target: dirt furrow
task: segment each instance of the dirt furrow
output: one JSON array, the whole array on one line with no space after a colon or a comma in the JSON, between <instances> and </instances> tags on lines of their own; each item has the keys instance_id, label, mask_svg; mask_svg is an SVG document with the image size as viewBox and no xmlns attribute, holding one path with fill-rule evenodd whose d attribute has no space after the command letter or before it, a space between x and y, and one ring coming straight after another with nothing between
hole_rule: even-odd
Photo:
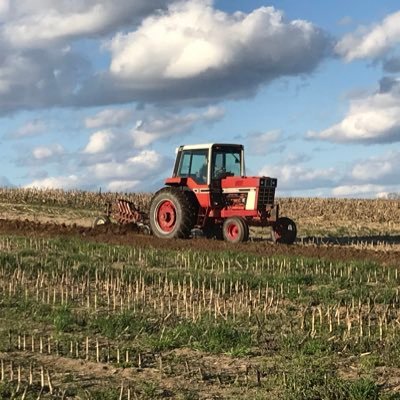
<instances>
[{"instance_id":1,"label":"dirt furrow","mask_svg":"<svg viewBox=\"0 0 400 400\"><path fill-rule=\"evenodd\" d=\"M367 245L368 238L364 238L366 244L363 249L361 245L352 245L349 237L345 241L340 238L308 238L290 246L274 244L269 240L256 240L245 243L234 245L226 242L201 238L184 240L162 240L154 237L138 234L132 227L114 225L97 227L96 229L80 226L75 224L71 225L39 222L27 220L18 220L0 219L0 234L14 234L26 236L41 237L71 236L79 237L83 240L119 245L127 245L187 251L225 251L234 253L244 253L271 256L277 255L282 256L304 257L346 261L356 260L361 261L373 261L384 264L399 265L400 261L400 253L398 245L400 241L398 237L386 238L387 245L371 245L376 242L385 242L385 238L370 238L370 249Z\"/></svg>"}]
</instances>

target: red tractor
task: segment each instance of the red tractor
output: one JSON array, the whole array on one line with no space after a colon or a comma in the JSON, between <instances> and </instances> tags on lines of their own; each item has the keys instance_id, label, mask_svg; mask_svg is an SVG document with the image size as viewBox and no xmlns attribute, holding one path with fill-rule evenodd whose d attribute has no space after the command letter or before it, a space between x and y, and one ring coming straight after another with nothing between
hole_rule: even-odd
<instances>
[{"instance_id":1,"label":"red tractor","mask_svg":"<svg viewBox=\"0 0 400 400\"><path fill-rule=\"evenodd\" d=\"M166 186L155 193L151 201L149 214L141 211L130 201L119 199L113 204L107 202L104 216L96 217L93 227L110 223L112 217L121 225L133 224L140 232L147 234L152 233L159 238L185 238L199 235L221 239L234 243L247 241L249 237L249 226L271 226L273 241L280 243L291 244L295 241L297 233L296 224L288 217L279 217L279 205L274 203L277 179L268 177L249 177L245 175L243 146L239 144L205 144L201 145L187 145L179 147L172 177L165 180Z\"/></svg>"},{"instance_id":2,"label":"red tractor","mask_svg":"<svg viewBox=\"0 0 400 400\"><path fill-rule=\"evenodd\" d=\"M177 155L172 177L165 180L166 186L155 193L151 201L150 210L148 218L152 233L159 238L186 238L198 232L207 237L215 237L234 243L247 241L249 237L249 226L271 226L274 241L291 245L296 239L297 230L294 221L286 217L279 217L279 205L274 203L277 179L268 177L249 177L245 175L244 152L243 144L203 144L180 146L177 151Z\"/></svg>"}]
</instances>

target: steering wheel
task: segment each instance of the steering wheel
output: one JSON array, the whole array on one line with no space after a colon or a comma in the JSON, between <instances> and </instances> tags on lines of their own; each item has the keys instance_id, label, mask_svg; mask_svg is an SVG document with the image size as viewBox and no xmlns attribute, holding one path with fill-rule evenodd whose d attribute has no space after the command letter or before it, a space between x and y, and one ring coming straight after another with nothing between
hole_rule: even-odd
<instances>
[{"instance_id":1,"label":"steering wheel","mask_svg":"<svg viewBox=\"0 0 400 400\"><path fill-rule=\"evenodd\" d=\"M216 169L214 173L214 177L217 179L221 178L226 175L226 169L222 167L223 168Z\"/></svg>"}]
</instances>

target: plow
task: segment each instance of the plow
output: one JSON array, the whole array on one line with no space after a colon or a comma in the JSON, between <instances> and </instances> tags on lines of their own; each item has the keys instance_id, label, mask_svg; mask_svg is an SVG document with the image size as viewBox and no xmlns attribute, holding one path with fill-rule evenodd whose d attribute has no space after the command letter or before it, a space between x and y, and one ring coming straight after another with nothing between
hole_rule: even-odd
<instances>
[{"instance_id":1,"label":"plow","mask_svg":"<svg viewBox=\"0 0 400 400\"><path fill-rule=\"evenodd\" d=\"M131 225L143 234L151 234L162 239L188 238L199 236L218 239L233 243L246 242L250 237L249 226L270 227L272 240L277 243L292 244L296 241L297 231L295 222L288 217L279 215L279 205L275 203L275 191L277 187L277 179L265 176L249 176L245 175L244 149L242 144L213 144L185 145L178 148L172 176L165 180L165 186L156 192L152 198L148 211L141 210L132 202L122 199L106 204L103 215L96 218L93 225L98 226L114 222L121 225Z\"/></svg>"},{"instance_id":2,"label":"plow","mask_svg":"<svg viewBox=\"0 0 400 400\"><path fill-rule=\"evenodd\" d=\"M114 203L108 202L105 205L103 215L96 218L93 223L93 227L111 224L114 220L116 224L124 225L131 225L138 231L143 234L149 235L151 232L148 222L148 217L146 213L139 210L133 202L123 199L117 199Z\"/></svg>"}]
</instances>

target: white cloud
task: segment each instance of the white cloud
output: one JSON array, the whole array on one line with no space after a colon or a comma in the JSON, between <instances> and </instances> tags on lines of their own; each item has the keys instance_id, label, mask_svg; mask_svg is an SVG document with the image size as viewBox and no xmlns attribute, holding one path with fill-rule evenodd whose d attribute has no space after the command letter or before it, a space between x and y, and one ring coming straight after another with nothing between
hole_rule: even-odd
<instances>
[{"instance_id":1,"label":"white cloud","mask_svg":"<svg viewBox=\"0 0 400 400\"><path fill-rule=\"evenodd\" d=\"M352 162L344 168L312 168L304 164L304 160L300 158L297 163L294 158L291 163L279 162L274 165L268 165L262 168L260 175L278 178L278 192L293 195L298 194L312 196L317 195L341 197L374 197L383 196L388 193L400 192L400 186L398 177L400 176L400 151L394 150L386 153Z\"/></svg>"},{"instance_id":2,"label":"white cloud","mask_svg":"<svg viewBox=\"0 0 400 400\"><path fill-rule=\"evenodd\" d=\"M400 43L400 11L399 11L389 15L378 24L372 27L360 27L357 32L346 35L336 44L336 52L348 62L358 59L367 58L376 58L382 55L394 46Z\"/></svg>"},{"instance_id":3,"label":"white cloud","mask_svg":"<svg viewBox=\"0 0 400 400\"><path fill-rule=\"evenodd\" d=\"M82 79L86 79L91 72L90 64L84 57L71 51L64 52L59 49L34 50L30 49L21 51L8 48L3 49L1 45L1 36L0 39L0 115L26 109L34 109L58 106L69 106L73 105L75 93Z\"/></svg>"},{"instance_id":4,"label":"white cloud","mask_svg":"<svg viewBox=\"0 0 400 400\"><path fill-rule=\"evenodd\" d=\"M352 100L347 114L341 122L320 132L308 132L307 137L311 139L316 139L325 140L333 142L355 142L368 144L373 143L392 143L400 141L400 84L394 82L386 91L376 93L360 99Z\"/></svg>"},{"instance_id":5,"label":"white cloud","mask_svg":"<svg viewBox=\"0 0 400 400\"><path fill-rule=\"evenodd\" d=\"M271 165L263 167L260 172L260 175L278 178L278 188L281 190L301 190L301 191L313 189L332 187L338 181L338 171L333 168L323 169L317 169L306 167L302 165L282 164L277 165Z\"/></svg>"},{"instance_id":6,"label":"white cloud","mask_svg":"<svg viewBox=\"0 0 400 400\"><path fill-rule=\"evenodd\" d=\"M370 160L371 162L363 164L358 164L354 166L352 172L352 176L357 179L365 181L366 180L379 179L386 175L392 171L392 167L391 163L387 160L382 160L377 159L373 160Z\"/></svg>"},{"instance_id":7,"label":"white cloud","mask_svg":"<svg viewBox=\"0 0 400 400\"><path fill-rule=\"evenodd\" d=\"M12 0L8 12L3 4L5 19L0 24L0 114L51 107L74 107L105 106L135 102L184 106L195 105L208 105L212 102L253 96L260 86L283 76L294 76L311 73L326 56L330 43L324 32L308 22L299 20L287 21L281 12L271 7L262 7L247 14L238 12L231 14L217 10L211 0L191 0L174 2L170 0L93 0L71 1L36 0ZM87 120L94 130L119 125L118 115L115 121L101 127L99 121ZM100 39L112 36L107 45L101 46ZM81 39L94 39L83 42L83 47L74 45ZM108 61L109 55L111 59L109 67L98 67ZM100 54L108 49L111 54Z\"/></svg>"},{"instance_id":8,"label":"white cloud","mask_svg":"<svg viewBox=\"0 0 400 400\"><path fill-rule=\"evenodd\" d=\"M132 191L149 190L149 188L154 188L154 183L160 181L161 176L165 178L165 170L172 167L172 161L154 151L144 150L131 157L122 160L118 162L114 161L106 162L97 162L84 166L75 163L63 165L63 171L69 171L65 175L46 177L35 179L25 187L73 189L77 188L91 190L95 190L100 187L112 191Z\"/></svg>"},{"instance_id":9,"label":"white cloud","mask_svg":"<svg viewBox=\"0 0 400 400\"><path fill-rule=\"evenodd\" d=\"M11 138L18 139L35 136L44 132L47 128L47 126L45 122L39 119L35 119L31 121L29 121L20 127L14 132L13 132L8 136Z\"/></svg>"},{"instance_id":10,"label":"white cloud","mask_svg":"<svg viewBox=\"0 0 400 400\"><path fill-rule=\"evenodd\" d=\"M124 180L120 181L116 180L118 181L113 181L108 184L106 188L108 191L113 192L124 192L135 191L140 181L136 180Z\"/></svg>"},{"instance_id":11,"label":"white cloud","mask_svg":"<svg viewBox=\"0 0 400 400\"><path fill-rule=\"evenodd\" d=\"M89 174L93 176L95 179L104 181L125 180L135 178L135 180L141 180L151 175L156 171L161 172L164 164L164 158L158 153L152 150L143 150L135 156L129 158L123 162L112 162L100 163L93 165L88 168Z\"/></svg>"},{"instance_id":12,"label":"white cloud","mask_svg":"<svg viewBox=\"0 0 400 400\"><path fill-rule=\"evenodd\" d=\"M355 180L362 183L367 182L387 185L398 184L400 173L400 151L391 151L389 153L377 156L371 157L367 159L356 162L351 171L351 179Z\"/></svg>"},{"instance_id":13,"label":"white cloud","mask_svg":"<svg viewBox=\"0 0 400 400\"><path fill-rule=\"evenodd\" d=\"M63 177L50 177L33 181L24 187L27 188L50 189L63 189L67 190L72 189L76 189L80 184L79 178L75 175L70 175Z\"/></svg>"},{"instance_id":14,"label":"white cloud","mask_svg":"<svg viewBox=\"0 0 400 400\"><path fill-rule=\"evenodd\" d=\"M5 16L8 14L10 6L10 0L0 0L0 20Z\"/></svg>"},{"instance_id":15,"label":"white cloud","mask_svg":"<svg viewBox=\"0 0 400 400\"><path fill-rule=\"evenodd\" d=\"M349 173L341 177L337 184L333 186L330 195L344 197L387 197L388 193L400 191L398 176L400 175L400 151L390 151L390 152L361 160L354 163L350 169Z\"/></svg>"},{"instance_id":16,"label":"white cloud","mask_svg":"<svg viewBox=\"0 0 400 400\"><path fill-rule=\"evenodd\" d=\"M18 111L61 106L66 107L88 105L98 105L102 103L103 98L107 98L107 104L114 104L118 101L108 99L107 91L102 86L101 93L88 99L80 91L85 82L99 74L97 61L103 58L100 39L105 35L114 34L128 26L132 29L143 17L167 6L171 0L87 0L75 1L33 0L14 0L7 2L0 0L0 115ZM86 39L81 46L75 46L75 40ZM129 102L128 98L123 102Z\"/></svg>"},{"instance_id":17,"label":"white cloud","mask_svg":"<svg viewBox=\"0 0 400 400\"><path fill-rule=\"evenodd\" d=\"M274 151L273 146L277 143L282 140L282 134L280 130L273 130L266 132L257 132L248 134L245 139L247 143L247 150L249 154L256 155L265 155Z\"/></svg>"},{"instance_id":18,"label":"white cloud","mask_svg":"<svg viewBox=\"0 0 400 400\"><path fill-rule=\"evenodd\" d=\"M377 197L381 192L385 190L385 186L370 184L364 184L362 185L348 185L338 186L332 189L332 195L339 197Z\"/></svg>"},{"instance_id":19,"label":"white cloud","mask_svg":"<svg viewBox=\"0 0 400 400\"><path fill-rule=\"evenodd\" d=\"M188 134L196 125L201 123L210 124L214 123L219 120L224 116L224 110L217 107L211 107L201 113L195 113L195 112L182 115L165 114L159 117L152 115L149 117L145 117L141 120L137 121L136 127L131 130L130 134L136 148L145 148L157 140L169 138L176 135Z\"/></svg>"},{"instance_id":20,"label":"white cloud","mask_svg":"<svg viewBox=\"0 0 400 400\"><path fill-rule=\"evenodd\" d=\"M89 129L97 129L107 127L114 127L123 125L131 121L133 117L132 111L128 109L113 109L109 108L101 111L95 115L91 117L85 118L85 127Z\"/></svg>"},{"instance_id":21,"label":"white cloud","mask_svg":"<svg viewBox=\"0 0 400 400\"><path fill-rule=\"evenodd\" d=\"M39 146L33 149L32 154L34 159L40 161L48 161L60 156L64 154L65 151L62 145L58 144L53 144L55 145L47 146Z\"/></svg>"},{"instance_id":22,"label":"white cloud","mask_svg":"<svg viewBox=\"0 0 400 400\"><path fill-rule=\"evenodd\" d=\"M129 33L119 33L108 43L112 58L108 85L117 85L119 90L125 90L125 96L133 96L137 99L155 101L181 99L191 99L201 101L223 97L243 97L254 93L258 86L281 76L296 75L311 72L325 56L329 43L324 33L309 22L301 20L286 21L282 13L271 7L262 7L248 14L240 12L230 14L214 9L211 1L190 0L178 2L170 6L167 12L146 18L137 30ZM93 82L91 90L95 91L97 83Z\"/></svg>"},{"instance_id":23,"label":"white cloud","mask_svg":"<svg viewBox=\"0 0 400 400\"><path fill-rule=\"evenodd\" d=\"M108 150L115 139L115 135L109 131L105 130L101 131L95 133L91 135L89 142L85 148L83 152L85 153L92 154L100 153L104 152Z\"/></svg>"},{"instance_id":24,"label":"white cloud","mask_svg":"<svg viewBox=\"0 0 400 400\"><path fill-rule=\"evenodd\" d=\"M175 114L152 108L146 108L135 113L137 120L135 125L132 129L127 125L101 130L93 133L79 155L79 164L84 167L90 166L96 164L101 164L128 159L138 150L142 151L146 149L155 142L167 140L174 137L178 137L182 138L190 134L195 127L200 126L208 126L220 120L224 115L224 110L217 107L211 107L204 110L179 114ZM101 118L96 119L96 124L104 123L102 118L105 114L99 113Z\"/></svg>"},{"instance_id":25,"label":"white cloud","mask_svg":"<svg viewBox=\"0 0 400 400\"><path fill-rule=\"evenodd\" d=\"M7 2L2 1L4 12L7 13L7 20L2 29L3 37L10 42L13 46L30 48L45 47L51 44L83 36L91 36L104 34L116 28L132 22L145 15L167 5L169 1L161 0L137 0L133 1L119 0L92 0L70 1L35 0L13 0L12 7L7 7Z\"/></svg>"}]
</instances>

